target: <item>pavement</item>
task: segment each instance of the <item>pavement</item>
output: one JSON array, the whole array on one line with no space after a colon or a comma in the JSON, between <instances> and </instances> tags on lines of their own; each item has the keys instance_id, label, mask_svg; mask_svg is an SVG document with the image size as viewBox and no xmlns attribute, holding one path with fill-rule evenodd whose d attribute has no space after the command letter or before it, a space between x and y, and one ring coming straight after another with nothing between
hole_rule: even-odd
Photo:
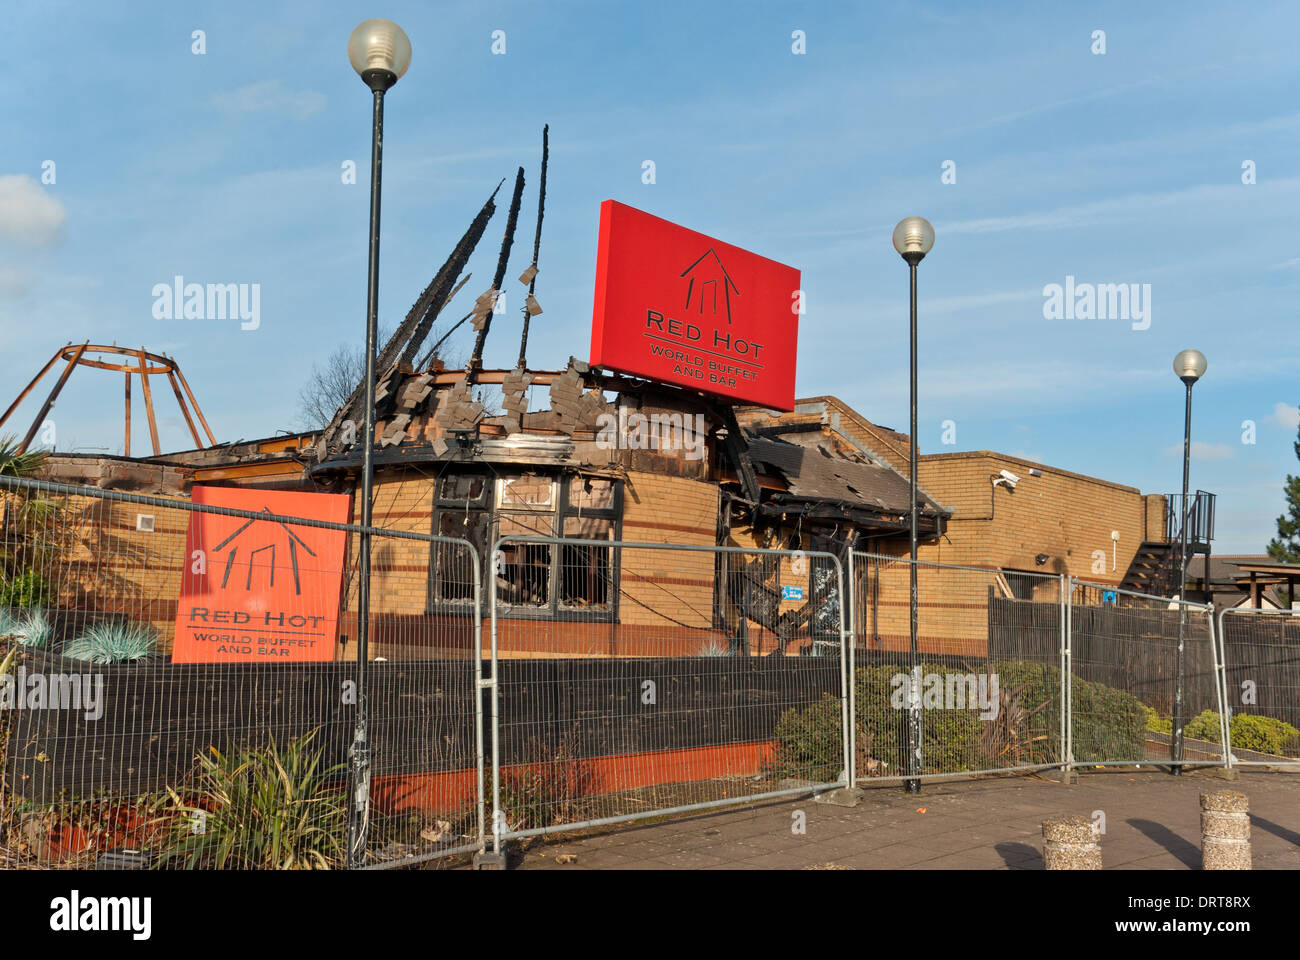
<instances>
[{"instance_id":1,"label":"pavement","mask_svg":"<svg viewBox=\"0 0 1300 960\"><path fill-rule=\"evenodd\" d=\"M1254 869L1300 869L1300 774L1245 770L1235 783L1190 770L1180 777L1141 768L1083 772L1072 785L1037 776L926 783L920 795L906 795L897 784L866 787L857 807L836 806L805 797L650 823L633 823L533 841L510 857L512 869L607 870L986 869L1043 870L1041 822L1049 816L1084 815L1104 826L1100 841L1105 869L1200 870L1199 793L1230 788L1248 794Z\"/></svg>"}]
</instances>

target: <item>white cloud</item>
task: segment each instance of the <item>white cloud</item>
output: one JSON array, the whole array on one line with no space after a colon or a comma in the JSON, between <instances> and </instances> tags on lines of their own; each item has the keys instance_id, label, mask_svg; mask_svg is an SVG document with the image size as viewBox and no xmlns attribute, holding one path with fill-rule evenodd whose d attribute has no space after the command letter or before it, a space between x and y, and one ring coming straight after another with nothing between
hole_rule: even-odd
<instances>
[{"instance_id":1,"label":"white cloud","mask_svg":"<svg viewBox=\"0 0 1300 960\"><path fill-rule=\"evenodd\" d=\"M1231 459L1235 456L1233 447L1227 444L1213 444L1193 439L1190 450L1190 459L1200 461L1217 461ZM1183 446L1179 444L1163 448L1167 456L1182 456Z\"/></svg>"},{"instance_id":2,"label":"white cloud","mask_svg":"<svg viewBox=\"0 0 1300 960\"><path fill-rule=\"evenodd\" d=\"M233 91L214 94L211 99L213 106L224 111L240 113L266 112L289 115L297 119L303 119L324 110L327 100L324 94L313 90L291 91L282 88L278 80L269 80L248 85Z\"/></svg>"},{"instance_id":3,"label":"white cloud","mask_svg":"<svg viewBox=\"0 0 1300 960\"><path fill-rule=\"evenodd\" d=\"M18 174L0 175L0 238L31 246L49 247L61 239L61 232L68 216L63 204L30 176Z\"/></svg>"},{"instance_id":4,"label":"white cloud","mask_svg":"<svg viewBox=\"0 0 1300 960\"><path fill-rule=\"evenodd\" d=\"M1240 195L1239 187L1216 185L1198 185L1170 191L1132 194L1023 214L939 223L935 230L943 236L1014 231L1065 229L1130 222L1161 210L1179 211L1189 209L1220 210ZM1293 194L1300 185L1300 177L1271 180L1271 188L1281 193Z\"/></svg>"},{"instance_id":5,"label":"white cloud","mask_svg":"<svg viewBox=\"0 0 1300 960\"><path fill-rule=\"evenodd\" d=\"M1288 405L1284 402L1277 402L1273 412L1269 419L1280 426L1293 431L1300 428L1300 407Z\"/></svg>"}]
</instances>

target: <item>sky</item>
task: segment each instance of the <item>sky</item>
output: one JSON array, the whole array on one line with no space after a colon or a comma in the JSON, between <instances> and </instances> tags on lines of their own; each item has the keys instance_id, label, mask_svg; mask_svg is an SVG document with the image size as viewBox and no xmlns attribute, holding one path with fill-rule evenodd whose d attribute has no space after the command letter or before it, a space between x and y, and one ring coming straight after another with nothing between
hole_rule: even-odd
<instances>
[{"instance_id":1,"label":"sky","mask_svg":"<svg viewBox=\"0 0 1300 960\"><path fill-rule=\"evenodd\" d=\"M523 165L528 179L511 279L528 263L542 125L549 122L551 153L530 365L555 369L589 350L599 202L612 198L801 269L807 312L799 319L798 396L837 395L877 424L908 428L908 269L890 245L893 225L908 214L928 217L938 239L919 269L919 442L922 453L989 449L1160 493L1181 489L1184 394L1171 360L1184 347L1202 350L1210 365L1194 392L1191 486L1219 494L1215 553L1261 553L1276 530L1285 475L1300 472L1295 456L1300 380L1295 304L1300 293L1300 67L1293 50L1300 10L1294 3L850 3L734 2L261 2L105 4L10 0L0 57L0 402L6 405L61 345L84 341L142 346L177 359L219 442L299 429L298 395L314 364L364 337L371 99L345 57L351 29L372 15L395 19L412 39L412 66L386 99L379 322L399 322L497 183ZM51 413L57 450L122 451L121 377L85 369L74 377ZM154 286L184 281L258 285L260 322L158 316ZM1135 283L1146 316L1082 317L1049 309L1050 286ZM459 318L491 281L510 184L469 268L475 275L447 312ZM513 367L520 321L513 302L488 339L486 366ZM166 386L155 396L164 451L194 446ZM25 432L53 378L51 374L0 432ZM131 452L149 451L138 382ZM468 356L468 324L451 345Z\"/></svg>"}]
</instances>

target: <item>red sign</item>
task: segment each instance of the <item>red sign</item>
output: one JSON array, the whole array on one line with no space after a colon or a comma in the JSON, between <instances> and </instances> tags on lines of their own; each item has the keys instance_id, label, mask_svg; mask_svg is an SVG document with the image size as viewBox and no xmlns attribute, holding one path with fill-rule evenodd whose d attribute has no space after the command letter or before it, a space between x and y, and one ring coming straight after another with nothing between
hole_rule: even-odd
<instances>
[{"instance_id":1,"label":"red sign","mask_svg":"<svg viewBox=\"0 0 1300 960\"><path fill-rule=\"evenodd\" d=\"M172 662L262 662L327 661L335 658L346 533L336 530L193 511L189 519L181 589L177 609ZM341 495L195 486L192 491L193 503L340 523L348 522L351 497Z\"/></svg>"},{"instance_id":2,"label":"red sign","mask_svg":"<svg viewBox=\"0 0 1300 960\"><path fill-rule=\"evenodd\" d=\"M601 207L590 364L784 411L793 410L800 272L795 269L608 199Z\"/></svg>"}]
</instances>

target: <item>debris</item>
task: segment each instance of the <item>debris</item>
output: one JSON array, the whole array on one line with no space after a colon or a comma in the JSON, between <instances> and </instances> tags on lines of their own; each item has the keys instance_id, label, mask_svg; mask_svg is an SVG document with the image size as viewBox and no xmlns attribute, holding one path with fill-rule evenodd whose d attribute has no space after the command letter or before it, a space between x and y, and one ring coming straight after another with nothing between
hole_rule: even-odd
<instances>
[{"instance_id":1,"label":"debris","mask_svg":"<svg viewBox=\"0 0 1300 960\"><path fill-rule=\"evenodd\" d=\"M557 864L566 865L578 862L578 856L574 854L560 854L555 857L555 861Z\"/></svg>"},{"instance_id":2,"label":"debris","mask_svg":"<svg viewBox=\"0 0 1300 960\"><path fill-rule=\"evenodd\" d=\"M527 367L526 352L531 316L542 312L540 306L535 311L531 307L537 303L534 297L538 267L540 244L546 196L547 173L549 154L549 125L544 125L543 134L543 144L537 214L532 262L520 277L520 282L528 284L528 299L523 312L523 323L518 366Z\"/></svg>"},{"instance_id":3,"label":"debris","mask_svg":"<svg viewBox=\"0 0 1300 960\"><path fill-rule=\"evenodd\" d=\"M514 237L524 185L524 169L519 166L496 270L491 288L496 291L500 290L503 282ZM466 372L472 383L475 374L481 366L484 346L490 325L491 313L489 312L478 332Z\"/></svg>"},{"instance_id":4,"label":"debris","mask_svg":"<svg viewBox=\"0 0 1300 960\"><path fill-rule=\"evenodd\" d=\"M420 831L419 837L424 840L434 843L440 842L450 834L451 830L451 825L449 821L441 820L436 820L433 825Z\"/></svg>"},{"instance_id":5,"label":"debris","mask_svg":"<svg viewBox=\"0 0 1300 960\"><path fill-rule=\"evenodd\" d=\"M450 298L469 277L452 286L480 239L495 210L494 197L502 184L498 184L460 239L443 265L408 312L407 316L379 353L375 366L380 381L395 363L400 362L410 364L436 318ZM315 449L317 462L323 461L331 451L339 451L346 444L337 442L342 425L350 419L354 424L364 422L364 399L365 385L363 381L358 385L321 434L321 441ZM382 394L376 389L376 403Z\"/></svg>"}]
</instances>

